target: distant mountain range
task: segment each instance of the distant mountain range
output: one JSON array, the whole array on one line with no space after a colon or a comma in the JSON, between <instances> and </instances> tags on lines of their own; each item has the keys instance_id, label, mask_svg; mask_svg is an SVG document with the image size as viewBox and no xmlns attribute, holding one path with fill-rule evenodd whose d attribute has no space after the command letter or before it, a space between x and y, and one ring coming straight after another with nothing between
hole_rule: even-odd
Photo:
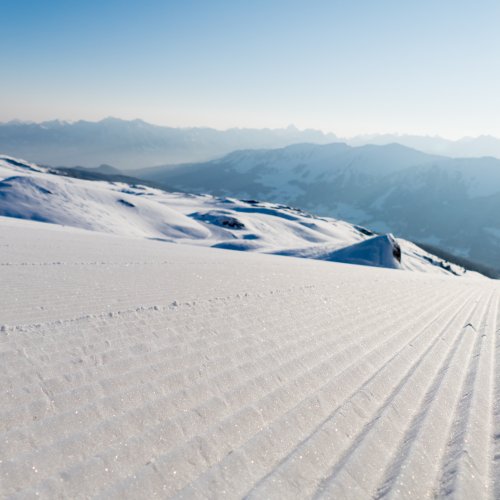
<instances>
[{"instance_id":1,"label":"distant mountain range","mask_svg":"<svg viewBox=\"0 0 500 500\"><path fill-rule=\"evenodd\" d=\"M184 165L161 167L134 172L134 176L169 185L186 191L264 200L288 204L322 215L337 217L350 222L367 226L381 233L392 232L408 239L434 246L500 270L500 160L493 158L470 158L454 159L425 153L399 145L353 147L339 142L326 145L300 144L272 150L248 150L234 152L218 160Z\"/></svg>"},{"instance_id":2,"label":"distant mountain range","mask_svg":"<svg viewBox=\"0 0 500 500\"><path fill-rule=\"evenodd\" d=\"M481 157L488 156L500 158L500 139L489 135L483 135L476 137L465 137L458 140L451 140L436 136L401 135L395 134L375 134L371 135L361 135L344 141L351 146L357 146L370 144L375 145L385 145L396 143L425 152L429 154L437 154L456 158L465 157Z\"/></svg>"},{"instance_id":3,"label":"distant mountain range","mask_svg":"<svg viewBox=\"0 0 500 500\"><path fill-rule=\"evenodd\" d=\"M323 144L342 141L353 146L397 143L429 153L458 157L500 156L500 139L488 136L452 141L438 137L403 135L364 135L344 140L331 133L326 134L317 130L300 130L292 126L280 129L261 129L235 128L223 131L203 127L187 128L177 128L153 125L140 120L124 120L113 118L107 118L98 122L80 121L72 123L57 120L39 123L29 123L16 121L0 124L0 150L14 156L49 165L72 167L76 165L88 167L93 167L106 163L123 170L173 163L204 161L217 158L236 150L281 148L296 143L308 143Z\"/></svg>"},{"instance_id":4,"label":"distant mountain range","mask_svg":"<svg viewBox=\"0 0 500 500\"><path fill-rule=\"evenodd\" d=\"M60 121L37 123L11 122L0 124L0 150L10 155L43 164L69 167L78 166L93 167L106 163L124 170L168 163L195 161L200 161L219 157L237 149L248 148L277 148L299 142L328 143L337 140L335 135L313 130L299 130L292 126L282 129L232 129L221 131L209 128L176 128L153 125L140 120L127 121L114 118L108 118L98 122L80 121L72 123Z\"/></svg>"}]
</instances>

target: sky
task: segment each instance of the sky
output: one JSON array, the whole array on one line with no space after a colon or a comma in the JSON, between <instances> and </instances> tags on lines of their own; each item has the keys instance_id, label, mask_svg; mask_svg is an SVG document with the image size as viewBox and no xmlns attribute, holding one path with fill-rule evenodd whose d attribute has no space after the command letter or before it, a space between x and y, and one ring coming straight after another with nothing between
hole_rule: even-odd
<instances>
[{"instance_id":1,"label":"sky","mask_svg":"<svg viewBox=\"0 0 500 500\"><path fill-rule=\"evenodd\" d=\"M175 126L207 126L223 129L233 127L282 127L293 124L300 128L315 128L345 136L369 133L410 133L454 138L487 134L500 136L500 2L496 0L209 0L0 0L0 120L96 120L111 116L127 119L140 118L156 124Z\"/></svg>"}]
</instances>

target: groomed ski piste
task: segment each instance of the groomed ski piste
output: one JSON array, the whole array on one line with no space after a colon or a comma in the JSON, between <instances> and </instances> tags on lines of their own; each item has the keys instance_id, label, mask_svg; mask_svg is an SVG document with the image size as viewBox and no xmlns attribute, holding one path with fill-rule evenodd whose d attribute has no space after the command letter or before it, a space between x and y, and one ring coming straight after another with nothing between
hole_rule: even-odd
<instances>
[{"instance_id":1,"label":"groomed ski piste","mask_svg":"<svg viewBox=\"0 0 500 500\"><path fill-rule=\"evenodd\" d=\"M11 217L0 217L0 497L10 498L422 498L500 498L500 389L498 377L498 283L472 274L454 276L441 266L412 271L252 252L239 252L198 244L179 244L138 235L116 234Z\"/></svg>"}]
</instances>

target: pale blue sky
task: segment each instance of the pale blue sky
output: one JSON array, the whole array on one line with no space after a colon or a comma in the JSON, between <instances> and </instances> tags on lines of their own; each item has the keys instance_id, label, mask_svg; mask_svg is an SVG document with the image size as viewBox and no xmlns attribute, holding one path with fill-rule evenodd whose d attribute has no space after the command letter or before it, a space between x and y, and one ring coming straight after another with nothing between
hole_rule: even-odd
<instances>
[{"instance_id":1,"label":"pale blue sky","mask_svg":"<svg viewBox=\"0 0 500 500\"><path fill-rule=\"evenodd\" d=\"M449 137L485 134L500 135L500 2L496 0L245 0L220 1L216 0L0 0L0 68L0 120L99 119L110 115L125 118L140 118L154 123L177 126L250 127L282 127L292 123L301 128L317 128L345 135L375 132L438 134Z\"/></svg>"}]
</instances>

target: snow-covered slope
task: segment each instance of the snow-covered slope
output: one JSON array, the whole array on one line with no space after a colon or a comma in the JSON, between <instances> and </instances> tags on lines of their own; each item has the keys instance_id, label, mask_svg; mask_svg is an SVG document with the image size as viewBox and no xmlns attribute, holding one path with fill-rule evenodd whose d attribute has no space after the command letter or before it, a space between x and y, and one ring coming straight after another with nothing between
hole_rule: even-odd
<instances>
[{"instance_id":1,"label":"snow-covered slope","mask_svg":"<svg viewBox=\"0 0 500 500\"><path fill-rule=\"evenodd\" d=\"M221 199L208 196L170 193L142 186L77 179L56 175L50 171L16 159L0 156L0 215L52 223L103 232L237 250L244 250L371 265L445 274L464 275L464 269L450 264L403 240L394 240L390 237L378 238L369 230L336 219L316 217L287 206L249 200L244 201L228 198ZM396 260L394 252L402 254ZM467 271L466 276L478 276Z\"/></svg>"},{"instance_id":2,"label":"snow-covered slope","mask_svg":"<svg viewBox=\"0 0 500 500\"><path fill-rule=\"evenodd\" d=\"M471 280L254 253L235 252L111 235L0 216L0 498L90 498L121 499L182 498L349 498L430 498L491 499L500 497L498 318L498 284L493 280Z\"/></svg>"},{"instance_id":3,"label":"snow-covered slope","mask_svg":"<svg viewBox=\"0 0 500 500\"><path fill-rule=\"evenodd\" d=\"M166 183L179 189L222 196L247 197L292 205L317 214L336 217L369 227L379 232L390 232L413 241L431 244L487 266L500 269L500 187L500 160L495 158L478 158L456 159L427 154L395 144L376 146L351 147L345 144L336 143L326 145L302 144L279 149L238 151L212 162L144 170L134 174L139 177Z\"/></svg>"}]
</instances>

